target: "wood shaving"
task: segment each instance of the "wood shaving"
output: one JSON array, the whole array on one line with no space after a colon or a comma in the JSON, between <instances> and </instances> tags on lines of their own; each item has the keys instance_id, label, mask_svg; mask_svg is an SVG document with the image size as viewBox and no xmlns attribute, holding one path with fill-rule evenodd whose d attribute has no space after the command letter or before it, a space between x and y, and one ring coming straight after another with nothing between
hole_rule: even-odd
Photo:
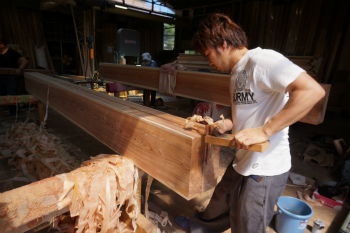
<instances>
[{"instance_id":1,"label":"wood shaving","mask_svg":"<svg viewBox=\"0 0 350 233\"><path fill-rule=\"evenodd\" d=\"M160 214L152 212L153 211L148 211L149 213L149 221L153 223L157 228L159 224L163 227L166 227L167 224L169 224L171 228L172 226L172 224L168 216L168 213L162 210ZM159 227L158 229L160 230Z\"/></svg>"},{"instance_id":2,"label":"wood shaving","mask_svg":"<svg viewBox=\"0 0 350 233\"><path fill-rule=\"evenodd\" d=\"M204 206L196 205L193 207L193 210L196 212L204 212L205 211L205 207Z\"/></svg>"},{"instance_id":3,"label":"wood shaving","mask_svg":"<svg viewBox=\"0 0 350 233\"><path fill-rule=\"evenodd\" d=\"M101 232L99 233L113 232L117 233L122 232L134 232L136 229L136 220L139 213L139 209L137 204L136 195L138 176L138 171L130 160L117 155L106 155L102 154L82 163L82 167L68 174L57 175L65 182L66 189L61 197L62 201L58 203L62 209L64 203L69 204L70 213L71 217L76 217L74 227L76 233L90 233ZM131 226L128 226L123 219L131 221Z\"/></svg>"},{"instance_id":4,"label":"wood shaving","mask_svg":"<svg viewBox=\"0 0 350 233\"><path fill-rule=\"evenodd\" d=\"M98 232L102 233L113 232L117 233L124 232L134 232L136 229L136 220L139 210L135 196L137 188L138 172L131 161L117 155L99 155L88 160L82 163L80 168L78 168L80 163L71 155L70 148L62 143L59 138L47 132L44 128L40 127L33 123L19 123L11 126L1 141L0 148L0 152L3 158L7 158L9 165L14 165L17 169L21 170L21 177L17 176L11 179L31 182L44 179L55 175L64 181L64 190L57 204L57 209L62 209L69 205L70 213L71 216L59 216L53 219L51 227L58 232L66 233L75 232L93 233Z\"/></svg>"},{"instance_id":5,"label":"wood shaving","mask_svg":"<svg viewBox=\"0 0 350 233\"><path fill-rule=\"evenodd\" d=\"M1 158L7 158L9 165L12 165L23 172L24 176L28 178L32 182L44 179L58 174L70 172L79 166L80 163L71 155L73 153L70 148L62 143L61 139L47 132L46 129L40 127L33 123L18 123L11 126L7 131L2 143L0 145L0 150Z\"/></svg>"},{"instance_id":6,"label":"wood shaving","mask_svg":"<svg viewBox=\"0 0 350 233\"><path fill-rule=\"evenodd\" d=\"M214 122L214 121L211 117L207 116L203 117L199 115L194 114L193 116L186 118L184 129L190 129L194 128L195 124L195 123L199 123L207 125L214 125L218 127L225 132L226 130L227 132L225 125L225 120L223 114L220 115L221 120L222 118L222 123L218 122Z\"/></svg>"}]
</instances>

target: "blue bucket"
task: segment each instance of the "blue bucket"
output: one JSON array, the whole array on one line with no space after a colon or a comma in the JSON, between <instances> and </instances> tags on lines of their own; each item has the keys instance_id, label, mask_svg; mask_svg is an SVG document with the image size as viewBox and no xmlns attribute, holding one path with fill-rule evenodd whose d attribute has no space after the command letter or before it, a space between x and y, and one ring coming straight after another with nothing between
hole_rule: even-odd
<instances>
[{"instance_id":1,"label":"blue bucket","mask_svg":"<svg viewBox=\"0 0 350 233\"><path fill-rule=\"evenodd\" d=\"M275 226L278 233L304 233L308 223L309 219L313 214L313 209L306 203L296 198L287 196L283 196L278 199L277 205L278 209L276 217Z\"/></svg>"}]
</instances>

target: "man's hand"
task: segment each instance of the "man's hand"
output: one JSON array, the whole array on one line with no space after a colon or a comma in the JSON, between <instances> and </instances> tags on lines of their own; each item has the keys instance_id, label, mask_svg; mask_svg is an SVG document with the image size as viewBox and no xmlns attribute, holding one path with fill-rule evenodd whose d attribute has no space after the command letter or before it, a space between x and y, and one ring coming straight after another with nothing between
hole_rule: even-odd
<instances>
[{"instance_id":1,"label":"man's hand","mask_svg":"<svg viewBox=\"0 0 350 233\"><path fill-rule=\"evenodd\" d=\"M232 139L231 145L238 149L248 149L250 145L266 142L269 138L263 130L262 127L258 127L260 128L251 128L242 130L235 134L235 137L233 141Z\"/></svg>"},{"instance_id":2,"label":"man's hand","mask_svg":"<svg viewBox=\"0 0 350 233\"><path fill-rule=\"evenodd\" d=\"M17 68L19 69L16 69L15 75L20 76L24 75L23 74L23 69Z\"/></svg>"},{"instance_id":3,"label":"man's hand","mask_svg":"<svg viewBox=\"0 0 350 233\"><path fill-rule=\"evenodd\" d=\"M207 130L207 134L211 134L217 136L217 134L223 134L228 131L231 130L233 125L231 120L229 119L224 119L226 120L221 120L217 121L213 124L212 125L208 125Z\"/></svg>"}]
</instances>

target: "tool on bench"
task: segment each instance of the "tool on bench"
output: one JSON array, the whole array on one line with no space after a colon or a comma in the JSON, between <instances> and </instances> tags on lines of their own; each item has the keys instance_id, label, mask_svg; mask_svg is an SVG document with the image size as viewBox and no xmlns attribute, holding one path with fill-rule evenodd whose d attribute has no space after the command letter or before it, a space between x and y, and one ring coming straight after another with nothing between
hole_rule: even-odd
<instances>
[{"instance_id":1,"label":"tool on bench","mask_svg":"<svg viewBox=\"0 0 350 233\"><path fill-rule=\"evenodd\" d=\"M218 132L218 128L217 128L215 129L214 130L213 135L206 135L205 138L205 142L217 145L229 147L233 147L230 144L233 139L234 139L234 135L232 134L219 134ZM258 143L250 146L247 150L259 152L263 152L269 148L269 141L267 141L263 143Z\"/></svg>"}]
</instances>

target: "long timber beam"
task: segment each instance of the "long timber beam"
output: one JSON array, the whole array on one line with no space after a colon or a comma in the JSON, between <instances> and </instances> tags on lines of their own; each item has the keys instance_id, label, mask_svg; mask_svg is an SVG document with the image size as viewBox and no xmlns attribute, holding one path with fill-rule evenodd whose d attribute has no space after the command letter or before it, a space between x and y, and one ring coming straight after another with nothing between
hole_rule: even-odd
<instances>
[{"instance_id":1,"label":"long timber beam","mask_svg":"<svg viewBox=\"0 0 350 233\"><path fill-rule=\"evenodd\" d=\"M204 142L205 126L197 123L195 129L190 131L184 129L185 119L168 114L101 93L38 73L25 73L25 80L26 90L42 102L48 103L51 108L58 112L104 144L121 155L133 160L135 165L186 199L191 199L216 185L216 170L209 167L215 165L208 163L209 157L205 156L206 151Z\"/></svg>"},{"instance_id":2,"label":"long timber beam","mask_svg":"<svg viewBox=\"0 0 350 233\"><path fill-rule=\"evenodd\" d=\"M174 91L177 97L178 96L212 102L226 106L230 106L230 94L229 92L230 76L225 74L216 74L204 72L200 72L179 70L176 77L176 85ZM159 90L159 82L160 68L138 66L114 64L110 63L99 63L101 78L112 81L157 91Z\"/></svg>"},{"instance_id":3,"label":"long timber beam","mask_svg":"<svg viewBox=\"0 0 350 233\"><path fill-rule=\"evenodd\" d=\"M174 91L177 96L217 103L226 106L230 106L230 95L229 90L230 80L230 76L226 74L211 73L203 72L179 70L176 77L176 85ZM129 65L124 65L109 63L100 63L99 66L101 74L101 78L111 81L152 90L159 91L159 84L160 68L135 66ZM330 88L330 85L326 84L321 84L327 93L325 97L316 104L314 108L310 110L309 114L300 120L300 122L317 125L323 122L326 110Z\"/></svg>"}]
</instances>

